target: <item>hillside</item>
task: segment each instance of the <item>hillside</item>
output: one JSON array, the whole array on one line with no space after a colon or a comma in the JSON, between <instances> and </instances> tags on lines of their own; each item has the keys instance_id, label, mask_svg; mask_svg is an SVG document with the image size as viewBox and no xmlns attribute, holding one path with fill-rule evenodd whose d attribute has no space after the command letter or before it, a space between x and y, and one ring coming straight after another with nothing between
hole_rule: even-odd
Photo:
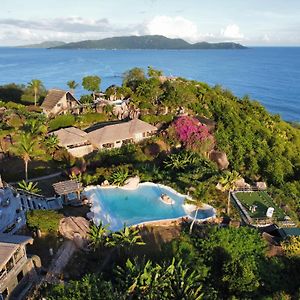
<instances>
[{"instance_id":1,"label":"hillside","mask_svg":"<svg viewBox=\"0 0 300 300\"><path fill-rule=\"evenodd\" d=\"M45 42L44 42L36 44L24 45L18 47L20 48L46 48L57 47L65 45L67 43L60 41L47 41Z\"/></svg>"},{"instance_id":2,"label":"hillside","mask_svg":"<svg viewBox=\"0 0 300 300\"><path fill-rule=\"evenodd\" d=\"M48 48L61 49L165 49L176 50L199 49L243 49L247 48L239 44L230 42L218 43L213 43L201 42L193 44L189 43L182 39L171 39L163 36L157 35L147 35L145 36L131 36L117 37L107 38L99 40L88 40L79 42L69 43L62 45Z\"/></svg>"}]
</instances>

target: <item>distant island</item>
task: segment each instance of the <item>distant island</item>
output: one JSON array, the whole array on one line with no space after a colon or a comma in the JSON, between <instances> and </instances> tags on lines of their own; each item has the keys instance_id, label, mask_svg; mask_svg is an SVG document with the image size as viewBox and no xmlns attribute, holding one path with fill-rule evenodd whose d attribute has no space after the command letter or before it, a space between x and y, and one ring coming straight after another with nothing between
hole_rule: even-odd
<instances>
[{"instance_id":1,"label":"distant island","mask_svg":"<svg viewBox=\"0 0 300 300\"><path fill-rule=\"evenodd\" d=\"M20 48L49 48L62 46L66 44L65 42L59 41L44 41L46 42L42 42L37 44L24 45L17 47Z\"/></svg>"},{"instance_id":2,"label":"distant island","mask_svg":"<svg viewBox=\"0 0 300 300\"><path fill-rule=\"evenodd\" d=\"M144 36L131 36L117 37L107 38L99 40L88 40L79 42L65 43L58 45L46 47L52 49L103 49L110 50L117 49L121 50L130 49L155 49L176 50L209 49L245 49L246 47L240 44L231 42L216 43L200 42L192 44L182 39L174 39L168 38L164 36L158 35L146 35Z\"/></svg>"}]
</instances>

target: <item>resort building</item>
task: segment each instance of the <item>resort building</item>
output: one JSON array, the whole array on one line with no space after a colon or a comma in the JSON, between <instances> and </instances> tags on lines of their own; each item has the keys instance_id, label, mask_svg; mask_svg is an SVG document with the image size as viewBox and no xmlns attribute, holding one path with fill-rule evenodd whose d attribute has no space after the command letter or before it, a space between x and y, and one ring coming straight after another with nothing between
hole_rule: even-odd
<instances>
[{"instance_id":1,"label":"resort building","mask_svg":"<svg viewBox=\"0 0 300 300\"><path fill-rule=\"evenodd\" d=\"M88 134L88 138L94 147L99 149L108 148L119 148L123 145L137 142L141 141L154 135L157 131L157 127L151 125L136 118L130 121L122 123L112 125L108 125L90 132Z\"/></svg>"},{"instance_id":2,"label":"resort building","mask_svg":"<svg viewBox=\"0 0 300 300\"><path fill-rule=\"evenodd\" d=\"M47 198L43 196L18 189L17 189L6 183L2 182L0 175L0 233L8 233L13 234L26 224L26 212L31 210L48 209L62 209L62 201L60 198L54 197Z\"/></svg>"},{"instance_id":3,"label":"resort building","mask_svg":"<svg viewBox=\"0 0 300 300\"><path fill-rule=\"evenodd\" d=\"M78 113L79 111L80 102L69 92L67 91L57 89L53 89L48 91L48 93L41 106L41 109L42 107L44 113L48 116L54 116L65 113L70 112Z\"/></svg>"},{"instance_id":4,"label":"resort building","mask_svg":"<svg viewBox=\"0 0 300 300\"><path fill-rule=\"evenodd\" d=\"M32 244L34 240L30 237L17 235L4 234L0 234L0 299L23 299L28 290L37 279L36 268L41 268L41 262L39 256L27 257L26 246L28 243Z\"/></svg>"},{"instance_id":5,"label":"resort building","mask_svg":"<svg viewBox=\"0 0 300 300\"><path fill-rule=\"evenodd\" d=\"M88 139L88 134L85 132L77 128L73 127L68 127L70 128L66 128L60 129L50 134L53 134L57 136L59 141L59 146L62 147L66 148L67 150L72 156L77 157L82 157L94 151L93 147Z\"/></svg>"}]
</instances>

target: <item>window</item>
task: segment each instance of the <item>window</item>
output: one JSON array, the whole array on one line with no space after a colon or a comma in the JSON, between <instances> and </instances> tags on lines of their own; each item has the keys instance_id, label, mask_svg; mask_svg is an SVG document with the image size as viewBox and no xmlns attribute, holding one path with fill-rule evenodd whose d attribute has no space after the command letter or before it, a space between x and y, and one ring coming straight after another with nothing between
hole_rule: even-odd
<instances>
[{"instance_id":1,"label":"window","mask_svg":"<svg viewBox=\"0 0 300 300\"><path fill-rule=\"evenodd\" d=\"M56 105L57 107L61 107L63 105L61 103L57 103Z\"/></svg>"},{"instance_id":2,"label":"window","mask_svg":"<svg viewBox=\"0 0 300 300\"><path fill-rule=\"evenodd\" d=\"M114 147L114 143L105 143L107 144L103 144L102 147L105 148L113 148Z\"/></svg>"},{"instance_id":3,"label":"window","mask_svg":"<svg viewBox=\"0 0 300 300\"><path fill-rule=\"evenodd\" d=\"M9 272L13 269L14 265L13 257L12 256L8 262L7 262L6 266L7 272Z\"/></svg>"},{"instance_id":4,"label":"window","mask_svg":"<svg viewBox=\"0 0 300 300\"><path fill-rule=\"evenodd\" d=\"M6 270L4 267L0 272L0 281L6 274Z\"/></svg>"},{"instance_id":5,"label":"window","mask_svg":"<svg viewBox=\"0 0 300 300\"><path fill-rule=\"evenodd\" d=\"M18 275L17 274L17 279L18 283L22 280L24 276L23 271L20 271Z\"/></svg>"},{"instance_id":6,"label":"window","mask_svg":"<svg viewBox=\"0 0 300 300\"><path fill-rule=\"evenodd\" d=\"M22 247L18 248L14 254L15 263L16 263L21 260L24 255L24 252L22 248L20 248Z\"/></svg>"}]
</instances>

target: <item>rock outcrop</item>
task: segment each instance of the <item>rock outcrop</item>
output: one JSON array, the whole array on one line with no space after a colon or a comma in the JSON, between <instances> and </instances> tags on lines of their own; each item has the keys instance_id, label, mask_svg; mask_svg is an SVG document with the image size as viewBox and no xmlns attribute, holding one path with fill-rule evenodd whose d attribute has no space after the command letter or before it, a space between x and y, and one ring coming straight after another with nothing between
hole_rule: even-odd
<instances>
[{"instance_id":1,"label":"rock outcrop","mask_svg":"<svg viewBox=\"0 0 300 300\"><path fill-rule=\"evenodd\" d=\"M227 169L229 165L229 162L226 153L221 151L213 150L209 153L209 156L210 160L211 160L217 164L219 169L222 170Z\"/></svg>"}]
</instances>

